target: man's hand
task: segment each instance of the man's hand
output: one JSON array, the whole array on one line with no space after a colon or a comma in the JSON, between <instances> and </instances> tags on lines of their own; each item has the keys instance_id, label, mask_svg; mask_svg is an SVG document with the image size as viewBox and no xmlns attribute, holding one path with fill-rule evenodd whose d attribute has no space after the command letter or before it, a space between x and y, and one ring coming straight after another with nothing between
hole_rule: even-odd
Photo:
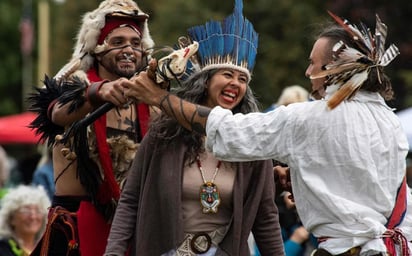
<instances>
[{"instance_id":1,"label":"man's hand","mask_svg":"<svg viewBox=\"0 0 412 256\"><path fill-rule=\"evenodd\" d=\"M149 62L149 70L141 72L133 77L126 83L126 87L124 91L124 95L128 98L136 101L140 101L150 105L154 105L155 106L160 107L160 102L168 93L167 91L160 88L155 82L154 77L154 73L157 67L157 63L154 59Z\"/></svg>"},{"instance_id":2,"label":"man's hand","mask_svg":"<svg viewBox=\"0 0 412 256\"><path fill-rule=\"evenodd\" d=\"M128 100L124 93L125 89L128 85L129 83L128 79L124 78L119 78L119 79L112 81L103 83L100 88L98 92L99 96L102 100L106 102L110 102L117 106L121 106L127 103Z\"/></svg>"}]
</instances>

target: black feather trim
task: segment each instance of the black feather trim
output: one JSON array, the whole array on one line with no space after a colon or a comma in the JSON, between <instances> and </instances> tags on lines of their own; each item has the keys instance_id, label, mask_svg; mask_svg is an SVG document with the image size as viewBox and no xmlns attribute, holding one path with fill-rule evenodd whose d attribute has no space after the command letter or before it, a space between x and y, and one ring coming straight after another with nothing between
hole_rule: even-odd
<instances>
[{"instance_id":1,"label":"black feather trim","mask_svg":"<svg viewBox=\"0 0 412 256\"><path fill-rule=\"evenodd\" d=\"M107 203L100 202L98 197L100 186L102 185L103 181L98 165L90 158L89 145L87 135L87 127L95 120L87 119L86 118L74 123L70 128L70 132L64 135L72 135L67 137L64 136L62 141L64 144L67 139L72 138L72 149L76 153L77 159L77 176L89 195L93 204L95 205L97 210L103 215L106 221L110 222L114 215L114 211L116 202L113 200ZM106 104L107 109L109 105L113 106L112 104Z\"/></svg>"},{"instance_id":2,"label":"black feather trim","mask_svg":"<svg viewBox=\"0 0 412 256\"><path fill-rule=\"evenodd\" d=\"M54 100L63 105L70 104L68 111L69 114L82 107L86 101L85 92L87 84L76 77L71 80L66 80L59 83L55 78L50 78L46 75L43 82L46 87L40 88L34 88L36 93L32 93L28 98L30 105L29 110L38 113L38 116L30 123L29 127L36 130L36 134L41 134L40 141L48 141L49 146L54 144L56 135L64 134L59 143L66 144L72 139L71 150L75 152L77 159L77 176L91 198L92 202L103 215L108 222L113 217L115 206L115 201L104 204L100 203L97 197L99 189L103 181L98 166L89 156L89 147L87 135L87 128L99 117L115 106L111 103L107 103L81 120L74 123L66 130L62 127L55 124L51 121L48 115L49 106Z\"/></svg>"},{"instance_id":3,"label":"black feather trim","mask_svg":"<svg viewBox=\"0 0 412 256\"><path fill-rule=\"evenodd\" d=\"M90 158L88 141L87 134L87 126L80 126L75 127L73 133L73 145L77 158L77 176L84 187L90 196L92 201L95 205L98 203L97 196L98 191L101 184L103 182L100 173L98 165Z\"/></svg>"},{"instance_id":4,"label":"black feather trim","mask_svg":"<svg viewBox=\"0 0 412 256\"><path fill-rule=\"evenodd\" d=\"M98 198L99 189L103 181L97 165L90 157L89 147L87 135L87 127L90 125L100 117L114 107L114 104L108 102L101 106L84 118L72 124L63 135L60 142L66 144L72 137L72 151L76 152L77 160L77 176L82 184L86 189L93 203L102 214L108 222L112 219L114 212L116 202L113 201L106 203L99 202Z\"/></svg>"},{"instance_id":5,"label":"black feather trim","mask_svg":"<svg viewBox=\"0 0 412 256\"><path fill-rule=\"evenodd\" d=\"M60 84L54 79L50 78L46 75L43 82L45 86L41 88L37 87L34 88L35 92L29 94L27 100L29 104L28 110L37 113L38 115L29 125L28 127L35 130L36 135L40 135L39 142L43 142L47 141L49 147L54 144L56 135L64 133L64 127L55 124L49 119L48 112L50 104L60 96L62 92Z\"/></svg>"},{"instance_id":6,"label":"black feather trim","mask_svg":"<svg viewBox=\"0 0 412 256\"><path fill-rule=\"evenodd\" d=\"M70 103L68 111L68 115L69 114L75 111L83 106L86 101L85 92L87 87L87 83L83 81L78 77L74 76L71 80L63 81L61 85L61 89L62 95L58 98L58 102L62 104L63 105Z\"/></svg>"}]
</instances>

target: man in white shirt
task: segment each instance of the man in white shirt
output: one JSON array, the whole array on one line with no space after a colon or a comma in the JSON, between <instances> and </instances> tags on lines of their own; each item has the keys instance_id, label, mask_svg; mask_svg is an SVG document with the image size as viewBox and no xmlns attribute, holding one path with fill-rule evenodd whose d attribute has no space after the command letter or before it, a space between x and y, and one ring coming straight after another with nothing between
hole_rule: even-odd
<instances>
[{"instance_id":1,"label":"man in white shirt","mask_svg":"<svg viewBox=\"0 0 412 256\"><path fill-rule=\"evenodd\" d=\"M412 255L412 195L405 183L406 157L408 150L408 142L397 117L385 102L393 96L392 85L382 69L399 53L394 45L385 51L378 41L385 43L386 27L377 16L377 33L371 37L364 37L356 27L346 24L338 17L331 14L340 26L327 27L316 40L309 58L310 62L305 74L312 80L312 96L319 100L282 106L268 113L233 114L228 110L217 107L212 110L186 102L156 87L146 74L134 78L134 85L124 92L126 96L157 106L191 130L207 134L206 148L211 151L219 158L232 161L244 161L266 159L275 159L288 164L298 213L305 227L319 239L319 249L312 255L362 255Z\"/></svg>"}]
</instances>

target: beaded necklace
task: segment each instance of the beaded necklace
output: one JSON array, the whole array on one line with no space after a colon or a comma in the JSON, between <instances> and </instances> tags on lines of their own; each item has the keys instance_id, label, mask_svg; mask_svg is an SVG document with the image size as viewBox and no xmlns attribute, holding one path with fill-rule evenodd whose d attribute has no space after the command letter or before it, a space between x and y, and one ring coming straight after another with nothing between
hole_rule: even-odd
<instances>
[{"instance_id":1,"label":"beaded necklace","mask_svg":"<svg viewBox=\"0 0 412 256\"><path fill-rule=\"evenodd\" d=\"M197 161L197 165L200 171L202 177L203 183L200 187L200 191L199 193L201 205L202 205L203 209L202 208L203 213L217 213L218 209L218 207L221 201L218 189L216 185L215 186L214 181L219 170L222 161L218 161L215 171L211 180L209 181L205 180L204 172L201 165L200 157L198 156L196 160Z\"/></svg>"}]
</instances>

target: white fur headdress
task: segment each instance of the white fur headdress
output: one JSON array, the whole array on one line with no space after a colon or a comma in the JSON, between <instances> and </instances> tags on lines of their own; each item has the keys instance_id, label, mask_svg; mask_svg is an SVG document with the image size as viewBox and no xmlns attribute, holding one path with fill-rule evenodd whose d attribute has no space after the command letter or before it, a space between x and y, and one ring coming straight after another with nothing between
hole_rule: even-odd
<instances>
[{"instance_id":1,"label":"white fur headdress","mask_svg":"<svg viewBox=\"0 0 412 256\"><path fill-rule=\"evenodd\" d=\"M98 8L85 14L83 18L81 27L77 35L77 40L71 60L54 76L58 80L69 75L78 70L87 71L93 64L94 58L93 53L97 45L99 36L102 28L104 28L106 21L106 16L119 16L132 18L141 23L139 26L142 33L142 43L143 49L150 52L150 49L154 47L154 42L151 37L149 32L147 20L149 16L141 10L135 2L131 0L106 0L101 2Z\"/></svg>"}]
</instances>

